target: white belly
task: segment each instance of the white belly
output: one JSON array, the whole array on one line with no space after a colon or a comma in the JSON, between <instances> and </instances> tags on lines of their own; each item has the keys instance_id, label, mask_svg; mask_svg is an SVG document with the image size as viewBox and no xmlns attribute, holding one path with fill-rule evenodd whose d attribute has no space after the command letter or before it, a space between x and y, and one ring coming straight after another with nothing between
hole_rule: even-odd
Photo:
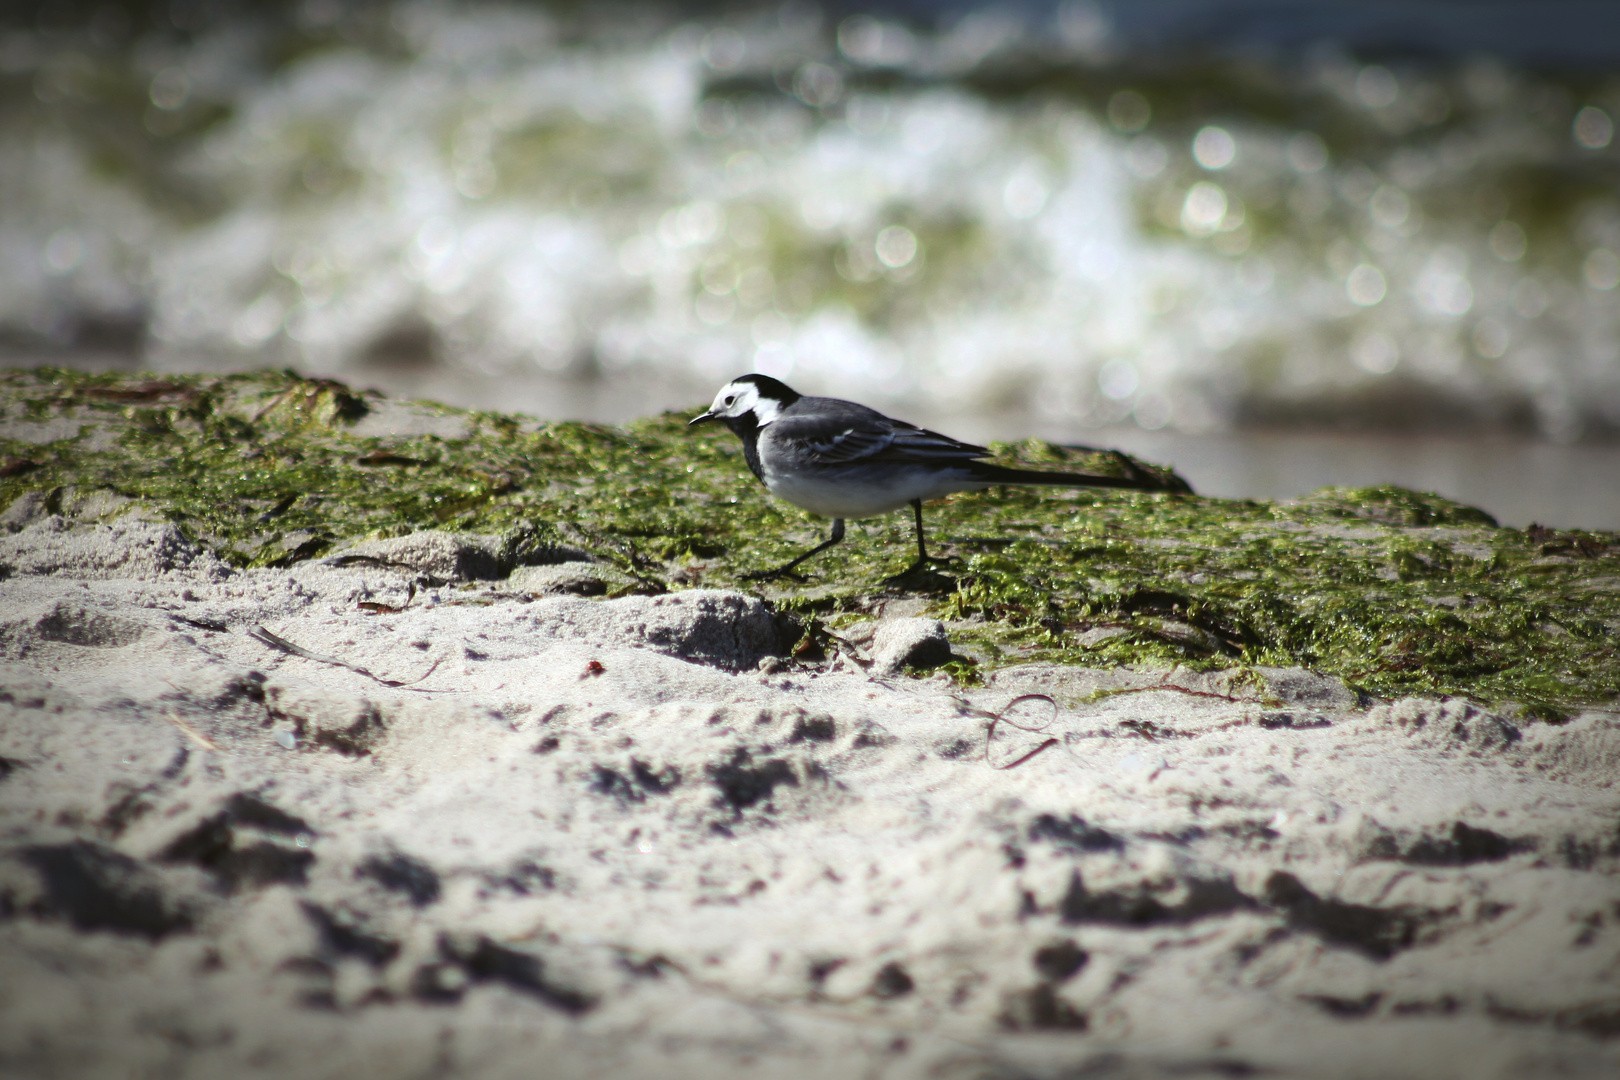
<instances>
[{"instance_id":1,"label":"white belly","mask_svg":"<svg viewBox=\"0 0 1620 1080\"><path fill-rule=\"evenodd\" d=\"M993 485L933 469L888 470L881 484L853 470L838 479L816 479L799 476L788 477L767 472L763 482L773 495L814 514L831 518L856 519L880 515L902 507L917 499L929 500L960 491L982 489Z\"/></svg>"}]
</instances>

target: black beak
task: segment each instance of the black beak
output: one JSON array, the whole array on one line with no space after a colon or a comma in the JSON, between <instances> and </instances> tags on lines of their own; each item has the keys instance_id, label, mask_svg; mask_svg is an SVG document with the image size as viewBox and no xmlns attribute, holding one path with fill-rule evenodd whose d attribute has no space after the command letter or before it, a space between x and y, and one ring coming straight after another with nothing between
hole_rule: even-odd
<instances>
[{"instance_id":1,"label":"black beak","mask_svg":"<svg viewBox=\"0 0 1620 1080\"><path fill-rule=\"evenodd\" d=\"M693 426L708 421L716 419L716 415L711 411L707 411L689 421L688 426Z\"/></svg>"}]
</instances>

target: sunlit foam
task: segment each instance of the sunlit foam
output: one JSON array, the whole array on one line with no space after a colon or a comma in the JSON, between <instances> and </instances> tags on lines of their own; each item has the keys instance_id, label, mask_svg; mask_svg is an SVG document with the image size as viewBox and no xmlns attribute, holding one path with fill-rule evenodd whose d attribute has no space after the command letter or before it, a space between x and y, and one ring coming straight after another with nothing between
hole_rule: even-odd
<instances>
[{"instance_id":1,"label":"sunlit foam","mask_svg":"<svg viewBox=\"0 0 1620 1080\"><path fill-rule=\"evenodd\" d=\"M1308 399L1390 371L1456 381L1458 400L1503 414L1539 393L1537 414L1563 437L1620 412L1607 350L1620 336L1620 199L1598 187L1569 202L1566 170L1598 168L1613 152L1613 107L1596 92L1488 63L1367 65L1341 54L1310 57L1263 110L1209 114L1204 87L1086 67L1114 40L1102 7L1062 4L1063 15L960 19L938 33L861 13L835 22L796 6L770 16L620 35L531 9L460 8L430 3L398 6L398 40L384 50L336 40L263 74L208 37L150 67L90 49L80 57L137 106L118 135L147 152L158 171L102 169L103 138L77 126L48 71L7 85L28 100L1 146L0 329L51 338L106 313L145 318L150 361L206 352L344 372L408 329L432 343L429 362L474 370L732 375L750 360L808 390L954 409L1014 400L1075 421L1206 427L1256 401ZM1034 103L980 94L973 71L1008 59L1087 77ZM192 184L182 201L150 177L161 174ZM34 53L76 46L27 33Z\"/></svg>"}]
</instances>

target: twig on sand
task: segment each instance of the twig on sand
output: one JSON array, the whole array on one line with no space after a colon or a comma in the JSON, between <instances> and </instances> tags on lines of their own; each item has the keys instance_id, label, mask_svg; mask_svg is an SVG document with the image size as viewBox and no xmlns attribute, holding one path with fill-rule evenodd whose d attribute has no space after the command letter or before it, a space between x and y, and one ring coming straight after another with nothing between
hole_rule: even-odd
<instances>
[{"instance_id":1,"label":"twig on sand","mask_svg":"<svg viewBox=\"0 0 1620 1080\"><path fill-rule=\"evenodd\" d=\"M182 719L173 708L168 708L166 712L166 718L185 735L202 748L213 751L223 752L222 748L193 728Z\"/></svg>"},{"instance_id":2,"label":"twig on sand","mask_svg":"<svg viewBox=\"0 0 1620 1080\"><path fill-rule=\"evenodd\" d=\"M399 607L376 601L360 601L357 608L373 614L397 614L403 612L410 604L416 593L416 584L413 580L409 585L405 601Z\"/></svg>"},{"instance_id":3,"label":"twig on sand","mask_svg":"<svg viewBox=\"0 0 1620 1080\"><path fill-rule=\"evenodd\" d=\"M1176 674L1177 668L1165 673L1156 683L1138 686L1096 689L1084 700L1088 702L1119 695L1163 691L1171 691L1191 696L1206 697L1237 703L1264 703L1267 687L1257 688L1256 693L1260 696L1248 696L1211 690L1202 690L1168 681ZM1241 672L1247 670L1249 674L1254 674L1252 669L1237 669Z\"/></svg>"},{"instance_id":4,"label":"twig on sand","mask_svg":"<svg viewBox=\"0 0 1620 1080\"><path fill-rule=\"evenodd\" d=\"M1007 762L997 763L991 760L990 746L994 739L997 725L1003 723L1022 731L1035 734L1043 733L1057 718L1058 707L1054 698L1044 694L1026 694L1013 699L1005 705L1000 713L980 709L969 704L962 698L952 695L965 712L991 720L986 730L984 753L984 761L993 768L1004 771L1020 766L1060 742L1056 737L1049 737L1035 747ZM1005 714L1024 701L1044 701L1053 709L1051 718L1035 726L1027 726L1009 718Z\"/></svg>"},{"instance_id":5,"label":"twig on sand","mask_svg":"<svg viewBox=\"0 0 1620 1080\"><path fill-rule=\"evenodd\" d=\"M343 668L371 679L382 685L393 688L413 686L431 676L443 659L436 659L426 672L414 680L394 680L382 678L367 669L350 663L341 659L312 652L269 631L261 625L248 631L249 636L274 649L317 662Z\"/></svg>"}]
</instances>

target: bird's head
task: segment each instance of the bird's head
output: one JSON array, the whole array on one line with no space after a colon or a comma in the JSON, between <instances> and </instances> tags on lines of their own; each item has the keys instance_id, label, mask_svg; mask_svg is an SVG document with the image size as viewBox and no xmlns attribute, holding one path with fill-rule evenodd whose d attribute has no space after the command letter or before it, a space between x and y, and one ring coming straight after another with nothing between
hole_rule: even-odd
<instances>
[{"instance_id":1,"label":"bird's head","mask_svg":"<svg viewBox=\"0 0 1620 1080\"><path fill-rule=\"evenodd\" d=\"M690 421L689 426L712 420L720 420L734 429L741 427L761 428L774 421L783 410L802 396L775 378L751 373L731 381L720 389L708 411Z\"/></svg>"}]
</instances>

